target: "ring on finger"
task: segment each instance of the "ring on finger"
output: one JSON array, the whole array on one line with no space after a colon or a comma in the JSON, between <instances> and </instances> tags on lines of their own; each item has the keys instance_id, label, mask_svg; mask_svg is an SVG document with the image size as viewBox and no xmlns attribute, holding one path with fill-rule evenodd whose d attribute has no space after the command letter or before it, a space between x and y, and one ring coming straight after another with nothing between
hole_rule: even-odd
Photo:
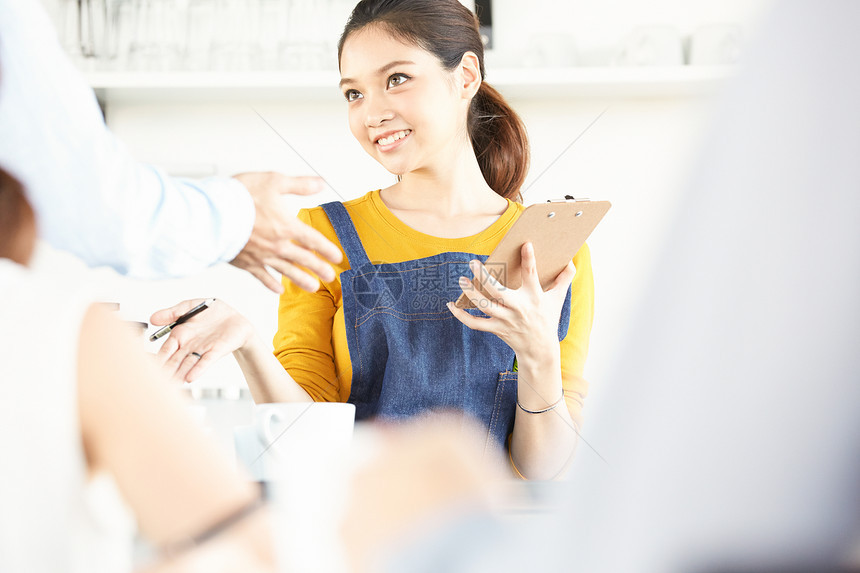
<instances>
[{"instance_id":1,"label":"ring on finger","mask_svg":"<svg viewBox=\"0 0 860 573\"><path fill-rule=\"evenodd\" d=\"M196 357L198 360L202 358L202 355L199 353L195 352L191 352L190 355Z\"/></svg>"}]
</instances>

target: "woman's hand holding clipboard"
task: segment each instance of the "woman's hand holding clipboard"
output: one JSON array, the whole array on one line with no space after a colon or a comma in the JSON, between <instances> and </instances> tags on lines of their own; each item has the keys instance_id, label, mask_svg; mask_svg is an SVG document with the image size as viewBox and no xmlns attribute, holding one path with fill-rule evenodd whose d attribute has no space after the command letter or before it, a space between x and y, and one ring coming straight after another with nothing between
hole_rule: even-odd
<instances>
[{"instance_id":1,"label":"woman's hand holding clipboard","mask_svg":"<svg viewBox=\"0 0 860 573\"><path fill-rule=\"evenodd\" d=\"M576 200L569 198L564 201L554 201L532 205L526 209L483 264L487 271L498 283L507 288L516 289L522 285L521 254L522 245L528 242L532 243L537 264L537 270L541 286L546 289L572 259L612 205L607 201ZM458 309L476 308L464 293L454 304ZM482 277L476 276L472 282L477 290L484 293Z\"/></svg>"}]
</instances>

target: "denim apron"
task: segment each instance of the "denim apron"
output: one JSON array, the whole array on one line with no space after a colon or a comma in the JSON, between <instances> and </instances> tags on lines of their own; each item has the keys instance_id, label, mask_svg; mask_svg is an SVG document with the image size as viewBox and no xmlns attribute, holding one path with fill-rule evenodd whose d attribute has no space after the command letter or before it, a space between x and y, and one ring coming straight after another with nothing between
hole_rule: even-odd
<instances>
[{"instance_id":1,"label":"denim apron","mask_svg":"<svg viewBox=\"0 0 860 573\"><path fill-rule=\"evenodd\" d=\"M340 275L347 340L353 372L351 391L348 401L356 406L356 420L377 417L388 420L407 418L429 410L467 412L488 429L487 442L503 446L513 427L517 390L517 373L511 371L515 357L512 349L495 334L472 330L457 320L446 307L447 302L456 300L462 292L458 283L459 276L472 277L468 262L475 259L485 261L488 256L462 252L448 252L430 257L397 263L374 264L369 260L346 208L339 201L321 205L332 224L351 267ZM558 329L559 341L566 335L569 321L571 292L568 288ZM469 309L470 314L481 316L479 309Z\"/></svg>"}]
</instances>

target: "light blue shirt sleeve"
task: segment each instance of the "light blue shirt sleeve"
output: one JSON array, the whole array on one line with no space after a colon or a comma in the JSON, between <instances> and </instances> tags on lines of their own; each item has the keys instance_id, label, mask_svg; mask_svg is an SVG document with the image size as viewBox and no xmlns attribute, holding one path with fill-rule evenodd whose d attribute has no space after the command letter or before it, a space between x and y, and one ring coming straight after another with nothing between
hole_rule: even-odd
<instances>
[{"instance_id":1,"label":"light blue shirt sleeve","mask_svg":"<svg viewBox=\"0 0 860 573\"><path fill-rule=\"evenodd\" d=\"M33 0L0 0L0 165L22 182L36 212L40 236L55 247L74 253L91 266L108 265L122 273L141 278L159 278L191 274L216 263L233 259L246 243L252 231L255 215L253 200L243 185L233 178L217 177L194 181L172 178L155 167L137 162L119 140L106 128L93 92L61 48L52 25L40 2Z\"/></svg>"}]
</instances>

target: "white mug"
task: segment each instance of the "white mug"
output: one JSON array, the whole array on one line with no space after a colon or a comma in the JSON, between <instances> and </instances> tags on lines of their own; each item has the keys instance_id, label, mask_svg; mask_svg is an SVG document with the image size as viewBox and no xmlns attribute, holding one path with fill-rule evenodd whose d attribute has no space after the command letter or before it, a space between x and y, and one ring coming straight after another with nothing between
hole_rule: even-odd
<instances>
[{"instance_id":1,"label":"white mug","mask_svg":"<svg viewBox=\"0 0 860 573\"><path fill-rule=\"evenodd\" d=\"M259 481L279 480L298 470L306 472L321 465L329 465L333 459L347 454L351 440L355 415L355 405L344 403L307 402L303 403L278 403L262 404L255 407L253 424L249 426L237 426L234 430L234 442L237 459L250 473L252 478Z\"/></svg>"},{"instance_id":2,"label":"white mug","mask_svg":"<svg viewBox=\"0 0 860 573\"><path fill-rule=\"evenodd\" d=\"M267 481L274 513L274 527L273 532L280 569L285 571L324 572L345 570L342 549L332 532L337 531L344 508L351 465L350 460L355 413L355 405L343 403L279 403L256 405L253 426L236 428L237 453L251 462L248 468L256 479ZM243 454L240 450L243 444L247 447Z\"/></svg>"},{"instance_id":3,"label":"white mug","mask_svg":"<svg viewBox=\"0 0 860 573\"><path fill-rule=\"evenodd\" d=\"M732 24L711 24L697 29L692 35L690 45L689 63L693 65L730 65L738 63L741 55L744 39L743 29L740 25Z\"/></svg>"},{"instance_id":4,"label":"white mug","mask_svg":"<svg viewBox=\"0 0 860 573\"><path fill-rule=\"evenodd\" d=\"M617 51L614 60L615 65L628 67L649 66L678 66L684 64L683 44L679 29L672 26L664 25L655 25L653 26L643 26L635 29L624 38Z\"/></svg>"}]
</instances>

